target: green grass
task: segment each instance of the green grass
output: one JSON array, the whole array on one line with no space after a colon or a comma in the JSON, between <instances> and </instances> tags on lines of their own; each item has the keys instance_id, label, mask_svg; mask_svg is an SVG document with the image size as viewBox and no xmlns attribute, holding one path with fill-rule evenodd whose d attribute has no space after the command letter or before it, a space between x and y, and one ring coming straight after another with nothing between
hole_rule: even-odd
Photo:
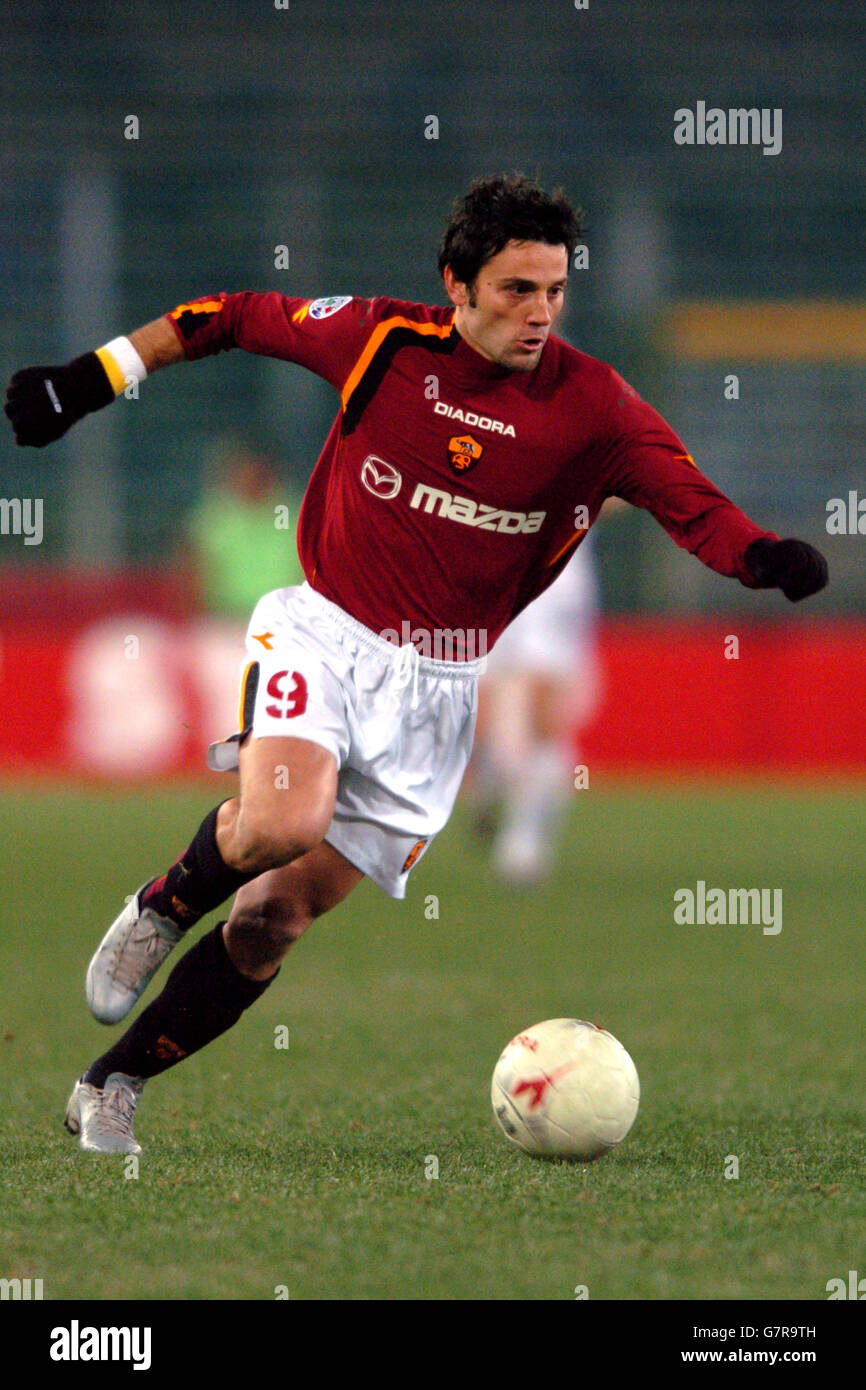
<instances>
[{"instance_id":1,"label":"green grass","mask_svg":"<svg viewBox=\"0 0 866 1390\"><path fill-rule=\"evenodd\" d=\"M866 877L866 799L861 788L593 789L577 796L556 877L538 894L506 891L493 879L461 811L413 875L408 901L397 905L368 882L294 948L276 984L227 1036L147 1087L135 1128L144 1148L137 1180L124 1177L124 1160L83 1155L59 1125L71 1080L119 1033L96 1025L83 1006L83 973L90 953L127 892L178 853L215 796L196 792L87 793L9 788L0 816L3 844L0 1053L0 1275L43 1278L46 1298L271 1299L282 1284L293 1298L571 1299L581 1283L593 1299L826 1299L826 1280L866 1266L866 1193L863 1182L862 885ZM544 1164L512 1151L492 1125L488 1096L491 1067L508 1037L531 1022L562 1014L601 1021L626 1043L641 1073L642 1105L634 1130L619 1150L595 1165ZM675 926L672 893L700 878L712 885L783 888L784 930L773 938L756 926ZM726 1156L739 1156L740 1179L724 1179ZM279 1024L291 1030L288 1051L273 1047ZM426 1156L438 1158L439 1180L425 1179ZM439 896L438 921L424 915L429 894Z\"/></svg>"}]
</instances>

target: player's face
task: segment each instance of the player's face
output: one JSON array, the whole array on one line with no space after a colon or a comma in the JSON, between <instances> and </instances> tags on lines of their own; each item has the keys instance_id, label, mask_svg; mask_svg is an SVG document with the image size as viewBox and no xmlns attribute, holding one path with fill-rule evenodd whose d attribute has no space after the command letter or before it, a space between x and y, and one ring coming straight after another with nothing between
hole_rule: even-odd
<instances>
[{"instance_id":1,"label":"player's face","mask_svg":"<svg viewBox=\"0 0 866 1390\"><path fill-rule=\"evenodd\" d=\"M482 356L510 370L531 371L537 365L546 340L562 310L568 270L567 248L534 241L509 241L503 249L483 266L471 287L456 281L448 266L445 270L445 286L456 307L455 324L458 332Z\"/></svg>"}]
</instances>

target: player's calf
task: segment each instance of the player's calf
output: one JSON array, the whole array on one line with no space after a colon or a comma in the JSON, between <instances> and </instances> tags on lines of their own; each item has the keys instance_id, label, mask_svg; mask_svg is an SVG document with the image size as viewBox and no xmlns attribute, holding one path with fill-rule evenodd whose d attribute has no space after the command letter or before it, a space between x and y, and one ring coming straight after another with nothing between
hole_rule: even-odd
<instances>
[{"instance_id":1,"label":"player's calf","mask_svg":"<svg viewBox=\"0 0 866 1390\"><path fill-rule=\"evenodd\" d=\"M225 931L227 953L238 970L250 979L265 979L274 971L291 947L316 919L336 906L363 879L363 874L328 843L323 842L314 850L281 869L265 873L240 890L236 897Z\"/></svg>"}]
</instances>

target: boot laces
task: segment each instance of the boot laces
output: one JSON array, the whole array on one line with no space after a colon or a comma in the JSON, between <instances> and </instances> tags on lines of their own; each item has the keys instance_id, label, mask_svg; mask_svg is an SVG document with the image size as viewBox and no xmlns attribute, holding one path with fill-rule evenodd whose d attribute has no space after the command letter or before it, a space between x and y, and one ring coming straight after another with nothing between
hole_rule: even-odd
<instances>
[{"instance_id":1,"label":"boot laces","mask_svg":"<svg viewBox=\"0 0 866 1390\"><path fill-rule=\"evenodd\" d=\"M143 927L140 920L128 935L118 943L110 972L111 978L123 987L129 989L135 989L140 985L142 972L158 965L164 953L164 940L155 927Z\"/></svg>"},{"instance_id":2,"label":"boot laces","mask_svg":"<svg viewBox=\"0 0 866 1390\"><path fill-rule=\"evenodd\" d=\"M140 1089L129 1083L119 1082L102 1092L100 1103L94 1118L94 1125L99 1134L106 1136L128 1138L133 1136L132 1127L135 1109Z\"/></svg>"}]
</instances>

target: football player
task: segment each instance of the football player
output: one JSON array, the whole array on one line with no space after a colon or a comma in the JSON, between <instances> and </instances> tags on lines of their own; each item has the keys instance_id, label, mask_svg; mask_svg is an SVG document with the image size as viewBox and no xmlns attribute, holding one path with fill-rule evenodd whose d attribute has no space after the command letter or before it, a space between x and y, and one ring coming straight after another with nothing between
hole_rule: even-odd
<instances>
[{"instance_id":1,"label":"football player","mask_svg":"<svg viewBox=\"0 0 866 1390\"><path fill-rule=\"evenodd\" d=\"M674 541L713 569L752 588L777 587L793 602L815 593L828 581L825 559L805 541L779 538L749 519L702 474L671 427L612 369L555 336L581 222L565 197L516 176L479 180L456 202L438 256L449 305L433 306L380 297L289 298L277 293L216 294L181 304L154 322L63 365L29 367L11 378L6 409L20 445L43 446L153 372L234 348L300 363L330 381L339 397L338 412L308 486L298 526L305 583L265 594L250 617L237 732L210 752L211 766L239 769L239 791L209 812L181 856L132 895L89 963L85 992L93 1014L107 1025L123 1020L169 953L200 918L236 894L230 915L180 957L160 994L75 1084L66 1112L66 1125L89 1151L138 1152L132 1124L143 1084L222 1034L271 985L292 942L368 875L395 898L403 898L410 870L448 819L472 746L481 637L489 651L509 622L556 579L609 495L650 510Z\"/></svg>"}]
</instances>

